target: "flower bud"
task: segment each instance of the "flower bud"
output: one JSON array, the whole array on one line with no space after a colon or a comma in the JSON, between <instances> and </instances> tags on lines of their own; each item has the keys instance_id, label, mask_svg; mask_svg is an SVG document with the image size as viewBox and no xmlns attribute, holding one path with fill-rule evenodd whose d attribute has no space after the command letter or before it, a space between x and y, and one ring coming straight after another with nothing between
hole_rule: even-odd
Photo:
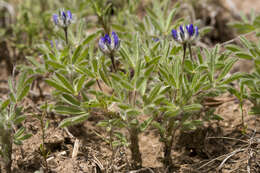
<instances>
[{"instance_id":1,"label":"flower bud","mask_svg":"<svg viewBox=\"0 0 260 173\"><path fill-rule=\"evenodd\" d=\"M103 38L102 36L99 40L99 47L100 49L103 53L108 54L114 52L118 50L120 46L120 41L118 35L114 32L112 32L111 37L107 33Z\"/></svg>"}]
</instances>

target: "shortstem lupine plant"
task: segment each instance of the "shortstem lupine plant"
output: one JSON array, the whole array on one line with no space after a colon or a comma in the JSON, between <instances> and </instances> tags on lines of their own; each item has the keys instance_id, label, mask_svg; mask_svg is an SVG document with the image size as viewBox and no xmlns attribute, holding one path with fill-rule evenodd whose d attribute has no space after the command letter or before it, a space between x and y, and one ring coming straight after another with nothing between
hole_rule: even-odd
<instances>
[{"instance_id":1,"label":"shortstem lupine plant","mask_svg":"<svg viewBox=\"0 0 260 173\"><path fill-rule=\"evenodd\" d=\"M58 14L53 14L53 20L54 24L63 29L65 33L65 36L66 44L68 44L68 28L71 23L73 23L74 15L72 14L70 10L65 11L64 9L60 9Z\"/></svg>"},{"instance_id":2,"label":"shortstem lupine plant","mask_svg":"<svg viewBox=\"0 0 260 173\"><path fill-rule=\"evenodd\" d=\"M194 27L193 24L189 24L191 25L186 25L185 28L182 26L179 27L179 31L174 29L172 31L172 36L174 40L181 44L182 44L183 48L183 53L182 70L183 71L184 66L184 62L186 54L186 50L187 46L188 46L190 54L190 57L192 61L193 61L191 49L191 44L195 41L196 41L199 35L199 30L197 26Z\"/></svg>"},{"instance_id":3,"label":"shortstem lupine plant","mask_svg":"<svg viewBox=\"0 0 260 173\"><path fill-rule=\"evenodd\" d=\"M111 38L109 34L106 34L103 38L102 36L99 40L99 47L100 49L104 54L109 56L110 57L113 69L112 71L116 72L117 70L114 57L115 52L119 49L120 45L120 40L118 36L115 32L112 32L111 36Z\"/></svg>"}]
</instances>

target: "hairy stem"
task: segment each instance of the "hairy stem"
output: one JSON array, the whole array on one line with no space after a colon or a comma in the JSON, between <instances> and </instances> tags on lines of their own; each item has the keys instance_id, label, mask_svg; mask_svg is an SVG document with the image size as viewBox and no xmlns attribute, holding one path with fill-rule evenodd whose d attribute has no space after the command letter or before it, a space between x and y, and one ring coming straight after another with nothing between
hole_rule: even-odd
<instances>
[{"instance_id":1,"label":"hairy stem","mask_svg":"<svg viewBox=\"0 0 260 173\"><path fill-rule=\"evenodd\" d=\"M65 37L66 45L68 45L68 28L66 26L64 29Z\"/></svg>"},{"instance_id":2,"label":"hairy stem","mask_svg":"<svg viewBox=\"0 0 260 173\"><path fill-rule=\"evenodd\" d=\"M191 44L188 45L191 61L192 59L192 62L194 62L192 54Z\"/></svg>"},{"instance_id":3,"label":"hairy stem","mask_svg":"<svg viewBox=\"0 0 260 173\"><path fill-rule=\"evenodd\" d=\"M182 74L184 71L184 65L186 53L187 44L185 42L183 45L183 53L182 66Z\"/></svg>"},{"instance_id":4,"label":"hairy stem","mask_svg":"<svg viewBox=\"0 0 260 173\"><path fill-rule=\"evenodd\" d=\"M139 147L139 141L138 137L139 131L137 127L132 127L130 130L130 142L131 158L132 166L134 169L138 169L142 167L142 162L141 153Z\"/></svg>"},{"instance_id":5,"label":"hairy stem","mask_svg":"<svg viewBox=\"0 0 260 173\"><path fill-rule=\"evenodd\" d=\"M110 57L112 65L112 72L117 72L116 66L115 63L114 54L115 53L111 52Z\"/></svg>"},{"instance_id":6,"label":"hairy stem","mask_svg":"<svg viewBox=\"0 0 260 173\"><path fill-rule=\"evenodd\" d=\"M101 92L103 92L103 90L100 83L98 79L96 79L96 81Z\"/></svg>"},{"instance_id":7,"label":"hairy stem","mask_svg":"<svg viewBox=\"0 0 260 173\"><path fill-rule=\"evenodd\" d=\"M0 136L0 141L2 141L2 146L3 162L2 173L11 173L12 171L11 172L12 162L12 129L1 129L2 133Z\"/></svg>"},{"instance_id":8,"label":"hairy stem","mask_svg":"<svg viewBox=\"0 0 260 173\"><path fill-rule=\"evenodd\" d=\"M177 129L181 126L182 122L178 125L175 125L175 119L173 118L171 118L169 122L169 123L166 134L166 138L164 140L164 157L163 164L165 168L169 173L173 172L172 168L172 159L171 155L172 151L173 143Z\"/></svg>"},{"instance_id":9,"label":"hairy stem","mask_svg":"<svg viewBox=\"0 0 260 173\"><path fill-rule=\"evenodd\" d=\"M113 128L111 125L111 128L109 132L109 138L110 148L112 152L112 154L110 160L110 165L112 168L112 172L114 172L114 166L113 168L115 154L115 150L113 144L113 131L114 133Z\"/></svg>"},{"instance_id":10,"label":"hairy stem","mask_svg":"<svg viewBox=\"0 0 260 173\"><path fill-rule=\"evenodd\" d=\"M243 102L241 100L239 105L240 105L241 116L242 122L242 127L244 128L245 127L244 122L244 117L243 106Z\"/></svg>"}]
</instances>

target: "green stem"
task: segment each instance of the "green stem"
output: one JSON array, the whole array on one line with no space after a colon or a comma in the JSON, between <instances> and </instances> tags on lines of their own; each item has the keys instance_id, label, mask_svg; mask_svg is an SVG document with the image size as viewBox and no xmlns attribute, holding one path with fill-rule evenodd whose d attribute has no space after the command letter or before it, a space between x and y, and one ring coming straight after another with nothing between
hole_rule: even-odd
<instances>
[{"instance_id":1,"label":"green stem","mask_svg":"<svg viewBox=\"0 0 260 173\"><path fill-rule=\"evenodd\" d=\"M244 118L243 107L243 103L244 102L240 101L240 109L241 113L242 123L243 129L245 127L244 122Z\"/></svg>"},{"instance_id":2,"label":"green stem","mask_svg":"<svg viewBox=\"0 0 260 173\"><path fill-rule=\"evenodd\" d=\"M142 161L141 154L139 146L139 141L138 137L139 131L137 127L131 127L130 132L129 130L130 136L130 144L131 156L131 160L133 169L140 169L142 166Z\"/></svg>"},{"instance_id":3,"label":"green stem","mask_svg":"<svg viewBox=\"0 0 260 173\"><path fill-rule=\"evenodd\" d=\"M66 45L68 45L68 28L66 27L64 28L65 36Z\"/></svg>"},{"instance_id":4,"label":"green stem","mask_svg":"<svg viewBox=\"0 0 260 173\"><path fill-rule=\"evenodd\" d=\"M3 161L3 165L2 172L5 173L11 173L12 171L11 172L12 162L12 137L13 139L12 133L12 129L1 129L2 133L0 136L0 140L2 141L2 147ZM1 173L1 169L0 171Z\"/></svg>"},{"instance_id":5,"label":"green stem","mask_svg":"<svg viewBox=\"0 0 260 173\"><path fill-rule=\"evenodd\" d=\"M112 51L110 54L110 57L112 65L113 69L112 67L112 72L117 72L117 71L114 58L114 54Z\"/></svg>"},{"instance_id":6,"label":"green stem","mask_svg":"<svg viewBox=\"0 0 260 173\"><path fill-rule=\"evenodd\" d=\"M190 55L190 59L191 57L192 62L194 62L192 54L191 44L188 44Z\"/></svg>"},{"instance_id":7,"label":"green stem","mask_svg":"<svg viewBox=\"0 0 260 173\"><path fill-rule=\"evenodd\" d=\"M96 79L96 81L101 92L102 91L103 93L103 90L100 83L98 79Z\"/></svg>"},{"instance_id":8,"label":"green stem","mask_svg":"<svg viewBox=\"0 0 260 173\"><path fill-rule=\"evenodd\" d=\"M187 43L184 43L183 46L183 53L182 66L182 75L184 72L184 65L186 53Z\"/></svg>"}]
</instances>

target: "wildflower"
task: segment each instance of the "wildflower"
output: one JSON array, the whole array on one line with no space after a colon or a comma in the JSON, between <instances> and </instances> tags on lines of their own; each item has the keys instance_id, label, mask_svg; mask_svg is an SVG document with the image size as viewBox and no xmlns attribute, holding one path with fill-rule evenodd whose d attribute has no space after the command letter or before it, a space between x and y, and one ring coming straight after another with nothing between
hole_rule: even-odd
<instances>
[{"instance_id":1,"label":"wildflower","mask_svg":"<svg viewBox=\"0 0 260 173\"><path fill-rule=\"evenodd\" d=\"M151 39L155 42L158 42L159 40L160 39L155 37Z\"/></svg>"},{"instance_id":2,"label":"wildflower","mask_svg":"<svg viewBox=\"0 0 260 173\"><path fill-rule=\"evenodd\" d=\"M73 23L74 14L73 16L70 10L65 11L64 9L60 9L58 14L53 14L53 20L54 24L58 26L63 28L67 28L71 23Z\"/></svg>"},{"instance_id":3,"label":"wildflower","mask_svg":"<svg viewBox=\"0 0 260 173\"><path fill-rule=\"evenodd\" d=\"M109 54L114 52L119 49L120 43L120 41L118 35L114 32L112 32L111 37L107 34L103 37L100 38L99 43L99 47L102 52L106 54Z\"/></svg>"},{"instance_id":4,"label":"wildflower","mask_svg":"<svg viewBox=\"0 0 260 173\"><path fill-rule=\"evenodd\" d=\"M172 31L172 35L174 39L175 40L180 43L182 44L189 43L193 42L194 41L198 38L199 34L199 31L197 26L194 27L193 24L189 24L191 25L186 25L185 28L182 26L179 27L179 31L174 29Z\"/></svg>"}]
</instances>

